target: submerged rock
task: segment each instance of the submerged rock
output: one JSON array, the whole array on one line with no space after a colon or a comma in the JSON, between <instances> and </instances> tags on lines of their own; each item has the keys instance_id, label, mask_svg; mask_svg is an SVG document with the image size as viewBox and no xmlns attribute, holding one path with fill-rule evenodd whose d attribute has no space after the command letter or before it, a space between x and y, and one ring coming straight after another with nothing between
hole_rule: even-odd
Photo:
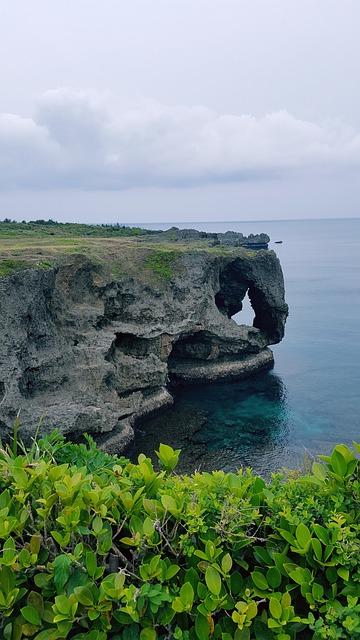
<instances>
[{"instance_id":1,"label":"submerged rock","mask_svg":"<svg viewBox=\"0 0 360 640\"><path fill-rule=\"evenodd\" d=\"M166 261L163 273L157 261L144 262L131 269L131 261L138 257L139 246L134 245L133 253L125 254L129 267L114 278L101 264L84 256L68 256L61 265L47 270L27 269L0 279L0 435L9 434L16 416L20 411L23 438L34 434L40 422L42 431L58 428L74 437L85 431L97 437L105 448L120 451L132 440L135 422L173 403L168 383L202 382L243 378L273 363L272 353L267 347L282 340L288 310L284 297L284 286L281 266L274 252L263 249L249 250L249 245L261 246L268 236L250 237L238 247L240 233L217 234L217 241L231 248L209 248L208 234L200 239L207 244L193 249L191 243L199 240L198 231L186 235L183 230L180 235L187 238L187 245L171 257L171 272ZM255 313L254 326L238 325L230 317L240 311L247 292ZM178 230L169 230L168 234L178 234Z\"/></svg>"}]
</instances>

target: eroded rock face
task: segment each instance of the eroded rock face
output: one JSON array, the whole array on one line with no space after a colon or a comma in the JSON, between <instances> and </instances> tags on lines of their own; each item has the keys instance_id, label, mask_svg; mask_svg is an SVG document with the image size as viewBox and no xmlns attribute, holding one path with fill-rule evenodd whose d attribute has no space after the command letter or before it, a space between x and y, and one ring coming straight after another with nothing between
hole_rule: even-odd
<instances>
[{"instance_id":1,"label":"eroded rock face","mask_svg":"<svg viewBox=\"0 0 360 640\"><path fill-rule=\"evenodd\" d=\"M52 270L28 270L0 279L0 432L10 433L16 415L20 412L23 438L33 434L41 420L41 430L58 428L65 433L76 435L85 431L96 435L108 449L121 450L132 439L135 420L172 403L172 396L168 389L169 381L181 383L240 378L272 364L273 357L268 345L282 340L287 315L281 266L274 252L265 250L249 251L240 248L235 255L219 255L205 251L184 251L177 260L173 277L168 281L154 278L151 282L125 275L115 280L105 278L101 268L83 257L76 256L67 264ZM237 325L230 317L239 310L247 291L255 312L254 326Z\"/></svg>"}]
</instances>

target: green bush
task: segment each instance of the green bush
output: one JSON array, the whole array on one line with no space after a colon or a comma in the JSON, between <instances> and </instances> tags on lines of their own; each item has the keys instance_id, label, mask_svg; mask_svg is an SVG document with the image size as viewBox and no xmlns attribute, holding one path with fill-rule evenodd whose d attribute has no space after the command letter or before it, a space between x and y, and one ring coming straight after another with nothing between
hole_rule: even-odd
<instances>
[{"instance_id":1,"label":"green bush","mask_svg":"<svg viewBox=\"0 0 360 640\"><path fill-rule=\"evenodd\" d=\"M18 454L18 445L0 450L0 637L6 640L56 640L63 637L75 640L140 640L171 639L270 640L354 638L360 637L359 504L359 461L353 450L339 444L331 455L314 464L311 474L299 478L276 474L268 484L248 470L231 473L217 472L178 477L174 471L180 453L163 444L157 452L161 468L158 472L144 455L139 455L138 464L97 452L91 439L86 445L67 445L57 436L39 440L29 451Z\"/></svg>"},{"instance_id":2,"label":"green bush","mask_svg":"<svg viewBox=\"0 0 360 640\"><path fill-rule=\"evenodd\" d=\"M45 456L59 464L69 463L78 467L86 467L87 471L91 473L95 472L100 473L114 467L115 464L122 465L129 463L126 458L108 454L97 447L96 443L90 435L84 433L84 443L77 444L66 440L59 432L55 431L49 434L34 442L28 454L33 457Z\"/></svg>"}]
</instances>

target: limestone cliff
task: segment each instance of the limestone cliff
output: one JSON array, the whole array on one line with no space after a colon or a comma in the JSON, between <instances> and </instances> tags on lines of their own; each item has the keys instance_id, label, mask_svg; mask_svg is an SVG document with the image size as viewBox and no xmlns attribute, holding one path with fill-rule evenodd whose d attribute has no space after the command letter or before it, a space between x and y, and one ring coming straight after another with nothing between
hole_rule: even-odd
<instances>
[{"instance_id":1,"label":"limestone cliff","mask_svg":"<svg viewBox=\"0 0 360 640\"><path fill-rule=\"evenodd\" d=\"M287 313L281 265L273 251L253 248L266 246L267 236L253 237L244 242L235 237L185 236L170 230L167 241L177 250L166 254L163 262L157 248L157 238L152 240L155 249L146 248L142 263L134 259L143 248L140 242L129 252L130 243L119 246L125 258L116 277L110 273L105 263L83 255L68 255L57 265L47 269L30 268L15 272L0 279L0 434L8 434L19 411L24 437L33 434L40 420L42 431L56 427L73 436L85 431L96 435L105 446L119 450L131 440L135 420L172 402L168 381L176 383L197 382L243 377L272 364L273 356L267 346L282 340ZM237 325L230 317L239 311L247 291L255 313L254 326Z\"/></svg>"}]
</instances>

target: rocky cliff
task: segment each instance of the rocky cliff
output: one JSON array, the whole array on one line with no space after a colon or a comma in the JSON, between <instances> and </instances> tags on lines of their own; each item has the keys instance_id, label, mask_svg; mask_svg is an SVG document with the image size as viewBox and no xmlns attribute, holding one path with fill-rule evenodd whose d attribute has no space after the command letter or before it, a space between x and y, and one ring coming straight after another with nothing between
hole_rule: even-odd
<instances>
[{"instance_id":1,"label":"rocky cliff","mask_svg":"<svg viewBox=\"0 0 360 640\"><path fill-rule=\"evenodd\" d=\"M159 239L168 243L165 248L155 236L152 246L130 241L112 245L111 256L117 251L123 259L115 277L109 270L107 261L84 255L68 255L57 264L46 269L33 268L16 271L0 279L0 434L10 433L16 415L20 412L23 437L33 434L38 424L45 430L56 427L73 437L84 431L94 434L108 449L121 450L132 439L135 420L173 402L169 384L241 378L272 364L273 356L268 346L282 340L287 315L281 266L274 252L266 249L267 236L257 236L247 239L237 234L212 237L171 230ZM230 317L240 310L247 292L255 313L254 326L237 325Z\"/></svg>"}]
</instances>

